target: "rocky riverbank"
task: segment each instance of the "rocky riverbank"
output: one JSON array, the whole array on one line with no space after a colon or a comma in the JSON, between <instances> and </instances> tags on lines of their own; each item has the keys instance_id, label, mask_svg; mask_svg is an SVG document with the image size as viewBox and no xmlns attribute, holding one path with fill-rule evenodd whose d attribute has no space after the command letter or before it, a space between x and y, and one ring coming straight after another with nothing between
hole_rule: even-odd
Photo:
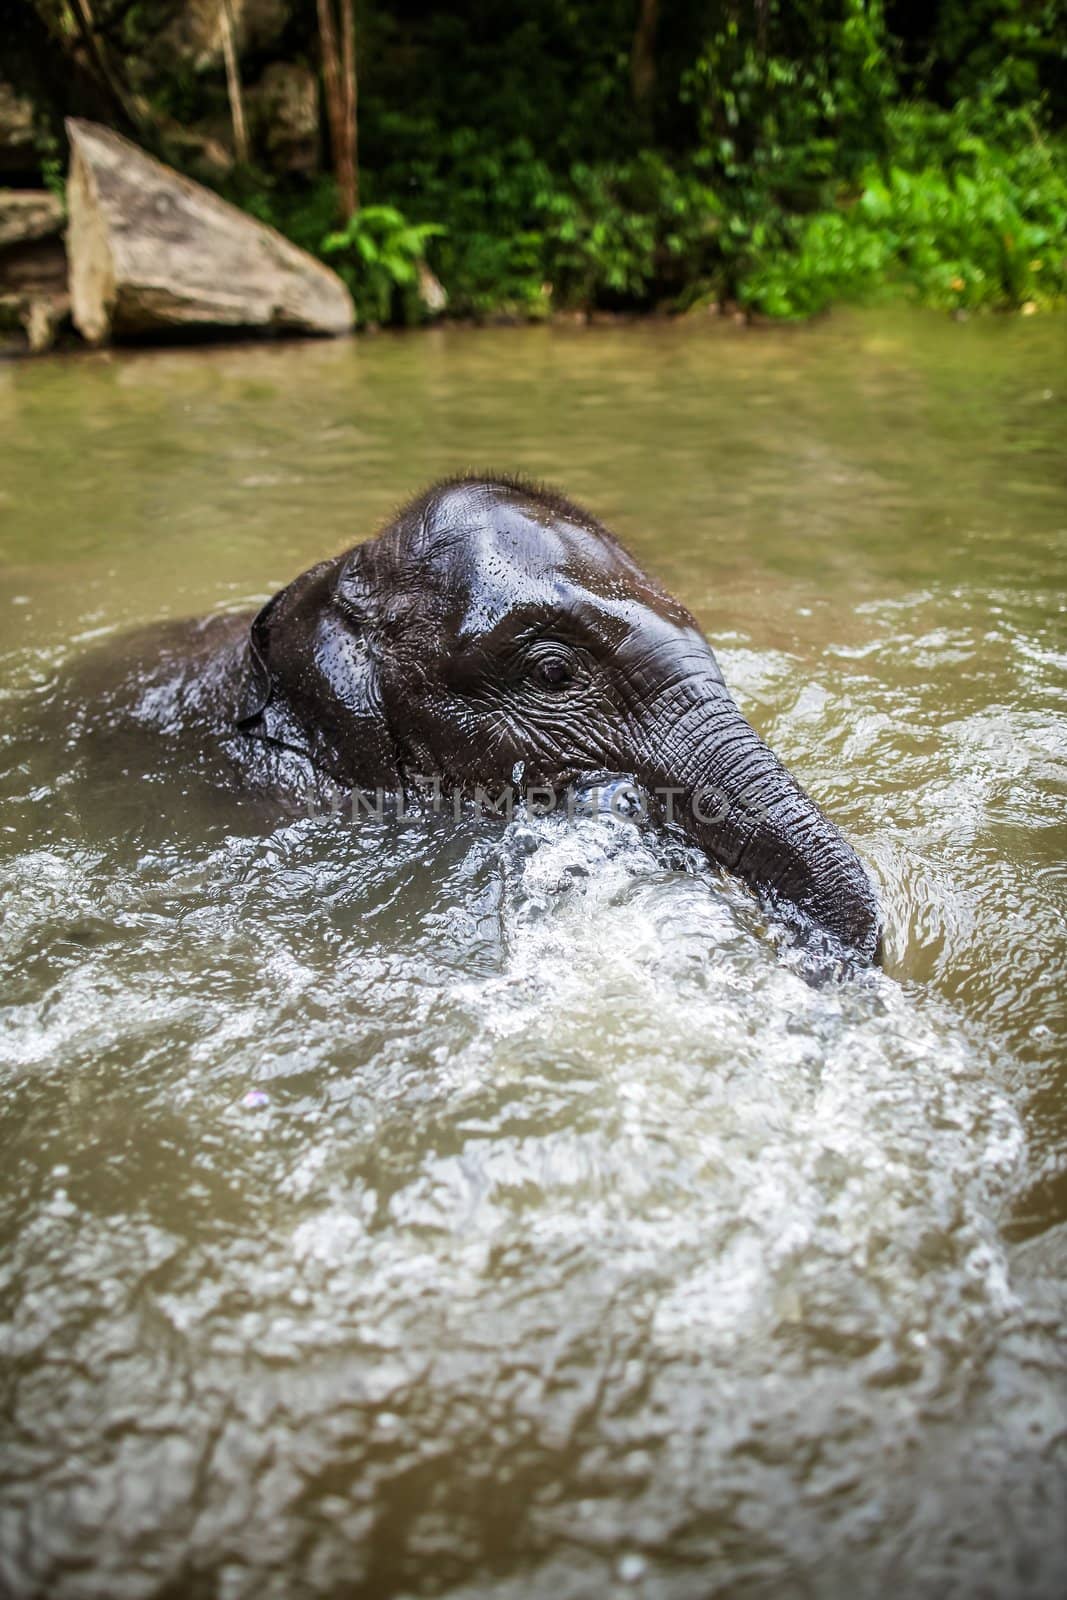
<instances>
[{"instance_id":1,"label":"rocky riverbank","mask_svg":"<svg viewBox=\"0 0 1067 1600\"><path fill-rule=\"evenodd\" d=\"M185 335L251 334L344 335L355 326L355 308L347 287L333 271L276 232L146 153L114 131L82 119L68 119L71 158L64 205L50 190L0 190L0 315L12 340L34 353L48 349L68 327L92 346L117 340L166 340Z\"/></svg>"}]
</instances>

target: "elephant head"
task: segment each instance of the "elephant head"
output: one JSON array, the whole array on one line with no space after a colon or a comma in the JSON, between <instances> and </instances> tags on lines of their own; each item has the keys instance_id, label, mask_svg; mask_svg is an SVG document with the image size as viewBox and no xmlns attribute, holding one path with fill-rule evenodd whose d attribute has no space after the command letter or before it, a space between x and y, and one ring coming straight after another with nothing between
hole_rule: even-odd
<instances>
[{"instance_id":1,"label":"elephant head","mask_svg":"<svg viewBox=\"0 0 1067 1600\"><path fill-rule=\"evenodd\" d=\"M302 575L262 611L251 629L252 700L239 722L246 730L299 750L333 781L355 789L402 784L415 775L436 775L455 786L507 786L521 763L525 784L559 787L598 773L626 773L662 802L710 857L774 900L797 908L808 921L866 960L876 956L880 933L879 906L868 875L853 849L758 737L730 696L712 650L689 612L649 577L603 525L560 496L505 478L464 478L435 486L411 503L374 539Z\"/></svg>"}]
</instances>

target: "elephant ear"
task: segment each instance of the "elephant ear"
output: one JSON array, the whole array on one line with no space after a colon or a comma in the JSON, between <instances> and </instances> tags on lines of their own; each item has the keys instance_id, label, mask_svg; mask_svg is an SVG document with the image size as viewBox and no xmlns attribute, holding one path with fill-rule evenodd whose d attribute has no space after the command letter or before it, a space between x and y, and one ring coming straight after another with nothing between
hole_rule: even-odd
<instances>
[{"instance_id":1,"label":"elephant ear","mask_svg":"<svg viewBox=\"0 0 1067 1600\"><path fill-rule=\"evenodd\" d=\"M312 751L304 731L277 692L270 659L269 618L289 591L281 590L264 605L253 620L249 630L246 680L242 688L234 721L236 728L250 737L311 759Z\"/></svg>"},{"instance_id":2,"label":"elephant ear","mask_svg":"<svg viewBox=\"0 0 1067 1600\"><path fill-rule=\"evenodd\" d=\"M370 787L396 783L399 763L381 699L377 664L369 641L375 628L372 590L364 578L363 546L349 555L311 569L268 601L252 622L248 638L247 673L235 721L246 735L303 757L320 773L347 787Z\"/></svg>"}]
</instances>

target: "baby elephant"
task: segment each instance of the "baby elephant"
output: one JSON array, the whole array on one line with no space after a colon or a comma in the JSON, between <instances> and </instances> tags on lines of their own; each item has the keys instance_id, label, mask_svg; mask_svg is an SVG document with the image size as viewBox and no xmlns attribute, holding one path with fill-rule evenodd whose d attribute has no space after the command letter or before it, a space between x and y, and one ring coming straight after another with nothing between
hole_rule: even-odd
<instances>
[{"instance_id":1,"label":"baby elephant","mask_svg":"<svg viewBox=\"0 0 1067 1600\"><path fill-rule=\"evenodd\" d=\"M715 657L692 616L657 584L594 517L560 496L509 478L463 478L436 485L411 502L376 538L309 570L274 597L254 618L213 619L138 670L131 708L137 724L196 739L203 760L214 749L246 783L295 793L321 777L350 790L408 789L416 778L439 778L445 787L498 793L515 782L556 790L608 773L634 776L662 815L672 816L712 859L864 960L877 956L880 907L857 854L750 728L727 691Z\"/></svg>"}]
</instances>

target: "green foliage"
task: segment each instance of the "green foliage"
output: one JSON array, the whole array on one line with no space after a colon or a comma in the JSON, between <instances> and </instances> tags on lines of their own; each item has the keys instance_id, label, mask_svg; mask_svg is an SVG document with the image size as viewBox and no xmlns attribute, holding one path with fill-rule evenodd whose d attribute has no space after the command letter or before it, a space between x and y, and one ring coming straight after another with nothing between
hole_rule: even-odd
<instances>
[{"instance_id":1,"label":"green foliage","mask_svg":"<svg viewBox=\"0 0 1067 1600\"><path fill-rule=\"evenodd\" d=\"M1067 20L1063 0L942 0L929 11L928 27L912 88L923 97L950 104L989 96L1001 106L1046 103L1054 120L1060 124L1067 110Z\"/></svg>"},{"instance_id":2,"label":"green foliage","mask_svg":"<svg viewBox=\"0 0 1067 1600\"><path fill-rule=\"evenodd\" d=\"M902 108L891 115L892 160L866 171L858 198L799 222L787 243L756 258L741 287L741 298L755 309L774 316L806 316L838 299L868 297L892 286L902 286L924 304L949 309L1013 308L1053 304L1067 295L1067 167L1063 149L1046 144L1027 115L996 117L989 105L962 105L948 115L919 107ZM976 129L998 123L1001 135L1015 135L1011 144L992 145Z\"/></svg>"},{"instance_id":3,"label":"green foliage","mask_svg":"<svg viewBox=\"0 0 1067 1600\"><path fill-rule=\"evenodd\" d=\"M43 186L66 206L66 177L58 138L48 126L38 123L34 130L34 146L41 172Z\"/></svg>"},{"instance_id":4,"label":"green foliage","mask_svg":"<svg viewBox=\"0 0 1067 1600\"><path fill-rule=\"evenodd\" d=\"M703 299L738 300L762 314L808 316L834 301L899 291L944 308L1043 307L1067 297L1064 131L1067 120L1067 0L936 0L924 8L896 0L684 0L658 7L649 81L639 97L630 78L637 0L466 0L449 8L408 0L402 7L358 7L362 213L339 231L332 177L269 171L254 164L219 184L228 197L334 265L351 284L364 320L408 322L420 317L416 264L429 253L454 315L539 318L559 309L681 309ZM94 27L127 91L167 133L189 133L163 150L195 167L193 150L229 137L229 93L220 59L182 43L183 0L93 0ZM11 31L9 71L30 87L44 124L59 132L64 114L108 115L69 8L56 0L32 0ZM278 32L252 30L241 48L240 72L251 111L263 71L275 60L319 61L315 5L299 0ZM56 184L55 155L41 150L42 176Z\"/></svg>"},{"instance_id":5,"label":"green foliage","mask_svg":"<svg viewBox=\"0 0 1067 1600\"><path fill-rule=\"evenodd\" d=\"M411 223L394 206L369 204L351 217L343 229L330 232L321 240L321 252L332 260L353 293L360 321L384 323L393 320L411 323L419 318L419 301L417 290L419 265L425 259L428 242L444 234L444 227L435 223Z\"/></svg>"},{"instance_id":6,"label":"green foliage","mask_svg":"<svg viewBox=\"0 0 1067 1600\"><path fill-rule=\"evenodd\" d=\"M694 160L718 195L723 219L721 231L722 279L735 296L754 263L791 247L799 218L832 205L836 186L853 179L886 148L886 112L896 88L893 52L879 0L767 0L763 5L728 14L711 30L694 62L681 74L680 97L693 116L697 145Z\"/></svg>"},{"instance_id":7,"label":"green foliage","mask_svg":"<svg viewBox=\"0 0 1067 1600\"><path fill-rule=\"evenodd\" d=\"M555 307L683 305L706 295L735 296L757 311L780 316L810 315L835 299L865 297L899 284L930 305L973 307L1048 303L1062 294L1066 215L1054 157L1036 133L1035 111L1017 109L1021 91L1039 80L1019 58L1012 72L1000 61L1000 88L951 111L899 102L901 78L921 75L888 29L880 0L767 0L753 8L711 8L702 41L677 72L672 134L679 152L635 146L633 125L617 117L618 158L566 157L559 124L554 148L530 133L499 142L460 124L443 137L434 118L452 115L429 103L417 116L387 114L382 131L396 156L376 176L379 194L410 193L413 212L449 226L436 263L457 312L542 316ZM1051 16L1001 0L985 0L1004 41L1016 36L1027 61L1056 48ZM926 78L940 59L938 40L966 33L973 73L980 73L986 50L961 8L943 7L923 45ZM606 66L600 92L606 107L618 86ZM453 37L462 26L454 18L443 26Z\"/></svg>"},{"instance_id":8,"label":"green foliage","mask_svg":"<svg viewBox=\"0 0 1067 1600\"><path fill-rule=\"evenodd\" d=\"M543 317L553 308L646 306L661 298L673 298L715 264L719 213L717 197L696 171L679 171L655 151L645 151L624 162L576 163L556 174L523 137L495 148L473 129L461 128L446 142L425 139L426 155L406 174L421 216L446 219L447 235L435 249L434 264L448 290L452 309L462 314ZM391 171L377 177L376 189L396 192L403 174Z\"/></svg>"},{"instance_id":9,"label":"green foliage","mask_svg":"<svg viewBox=\"0 0 1067 1600\"><path fill-rule=\"evenodd\" d=\"M764 4L728 17L709 34L693 64L681 76L680 97L692 111L699 148L740 209L763 203L768 196L802 210L820 202L828 181L849 176L868 155L879 154L885 110L896 88L890 48L878 0L839 0L838 4L795 0L765 0Z\"/></svg>"},{"instance_id":10,"label":"green foliage","mask_svg":"<svg viewBox=\"0 0 1067 1600\"><path fill-rule=\"evenodd\" d=\"M641 304L710 270L719 228L719 205L716 195L697 175L676 173L659 155L647 150L626 164L591 167L577 162L570 170L568 185L547 195L543 249L546 280L553 285L557 301L563 305Z\"/></svg>"},{"instance_id":11,"label":"green foliage","mask_svg":"<svg viewBox=\"0 0 1067 1600\"><path fill-rule=\"evenodd\" d=\"M413 145L421 152L416 159L394 163L375 176L373 195L410 193L412 214L422 221L445 220L447 231L434 248L434 267L449 293L450 308L462 314L485 315L498 313L537 316L546 310L543 225L556 184L546 163L536 157L525 138L498 145L474 129L461 128L446 139L438 138L429 124L422 124L416 132L410 119L396 115L390 122L400 148Z\"/></svg>"},{"instance_id":12,"label":"green foliage","mask_svg":"<svg viewBox=\"0 0 1067 1600\"><path fill-rule=\"evenodd\" d=\"M523 137L502 146L463 126L443 141L426 122L396 118L397 143L423 152L376 175L379 193L409 189L416 214L448 225L434 259L456 312L541 317L554 308L682 306L709 295L736 297L756 312L781 317L809 316L833 302L903 288L925 304L954 309L1050 305L1066 295L1067 207L1062 146L1041 136L1038 109L987 94L946 111L925 103L894 103L896 69L879 5L845 0L840 9L767 7L764 42L733 19L722 25L684 75L681 92L696 122L697 143L677 162L650 148L616 161L573 161L557 170ZM783 53L799 20L823 41L821 52L805 60Z\"/></svg>"},{"instance_id":13,"label":"green foliage","mask_svg":"<svg viewBox=\"0 0 1067 1600\"><path fill-rule=\"evenodd\" d=\"M463 131L476 128L478 140L487 151L509 150L520 142L555 172L564 172L572 161L624 160L645 142L633 111L629 75L629 56L637 0L478 0L445 6L409 0L404 5L367 7L362 9L361 162L372 172L419 165ZM407 210L409 194L391 189L395 202Z\"/></svg>"},{"instance_id":14,"label":"green foliage","mask_svg":"<svg viewBox=\"0 0 1067 1600\"><path fill-rule=\"evenodd\" d=\"M336 223L338 208L336 184L332 177L320 175L309 185L290 185L277 182L266 172L254 168L236 171L221 188L226 197L258 219L275 228L303 249L318 254L324 237Z\"/></svg>"}]
</instances>

